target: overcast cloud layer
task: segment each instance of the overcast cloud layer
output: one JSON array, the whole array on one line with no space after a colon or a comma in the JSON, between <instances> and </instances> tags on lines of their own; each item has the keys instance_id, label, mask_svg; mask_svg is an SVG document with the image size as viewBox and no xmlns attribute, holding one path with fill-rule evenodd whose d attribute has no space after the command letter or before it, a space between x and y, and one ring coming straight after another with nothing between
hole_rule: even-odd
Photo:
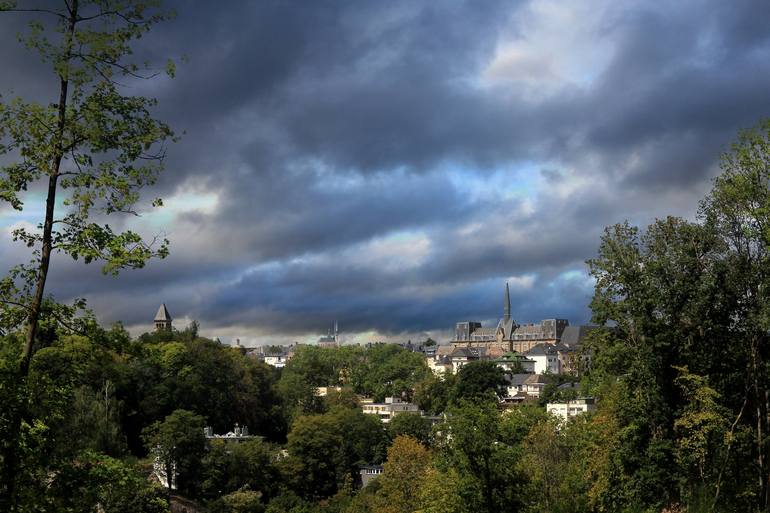
<instances>
[{"instance_id":1,"label":"overcast cloud layer","mask_svg":"<svg viewBox=\"0 0 770 513\"><path fill-rule=\"evenodd\" d=\"M164 231L172 241L171 257L115 278L102 276L98 268L56 258L49 291L61 299L83 295L104 323L121 320L136 333L148 330L159 302L166 302L179 327L197 318L205 334L255 343L314 339L337 319L348 341L443 335L457 320L494 320L502 314L502 285L510 281L514 318L521 323L561 316L576 324L588 321L592 285L583 262L594 255L604 226L627 219L639 225L669 214L692 217L736 131L770 114L770 9L764 1L691 0L673 3L596 0L581 2L404 2L228 2L226 9L207 2L179 2L177 19L156 28L137 50L158 58L188 56L174 80L158 79L132 89L159 99L158 115L185 136L168 152L167 171L149 197L163 195L167 207L129 223L149 233ZM0 90L53 101L55 82L15 40L20 18L0 17ZM9 227L20 222L37 222L42 202L32 194L22 215L0 206L0 261L9 267L24 252L8 238Z\"/></svg>"}]
</instances>

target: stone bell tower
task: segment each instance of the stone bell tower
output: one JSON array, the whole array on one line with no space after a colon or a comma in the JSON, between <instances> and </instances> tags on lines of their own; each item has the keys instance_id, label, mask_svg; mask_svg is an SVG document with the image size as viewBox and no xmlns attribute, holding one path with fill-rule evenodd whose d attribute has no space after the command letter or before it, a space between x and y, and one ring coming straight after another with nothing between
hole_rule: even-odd
<instances>
[{"instance_id":1,"label":"stone bell tower","mask_svg":"<svg viewBox=\"0 0 770 513\"><path fill-rule=\"evenodd\" d=\"M172 327L172 318L169 313L166 307L165 303L162 303L159 308L155 317L154 321L155 327L157 331L171 331Z\"/></svg>"}]
</instances>

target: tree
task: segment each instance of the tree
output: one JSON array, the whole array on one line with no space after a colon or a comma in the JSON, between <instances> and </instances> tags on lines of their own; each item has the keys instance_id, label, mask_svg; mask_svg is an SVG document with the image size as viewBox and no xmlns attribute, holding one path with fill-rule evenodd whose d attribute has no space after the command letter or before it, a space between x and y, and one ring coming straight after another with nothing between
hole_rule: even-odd
<instances>
[{"instance_id":1,"label":"tree","mask_svg":"<svg viewBox=\"0 0 770 513\"><path fill-rule=\"evenodd\" d=\"M732 435L728 436L729 426L729 411L717 402L720 398L718 392L711 388L703 377L690 373L687 368L677 368L680 374L675 383L680 387L687 402L680 414L673 423L676 435L676 452L677 460L682 469L685 479L684 500L689 503L698 503L704 500L707 504L698 506L711 506L711 496L715 504L719 498L720 479L723 473L721 463L726 452L726 444L732 442Z\"/></svg>"},{"instance_id":2,"label":"tree","mask_svg":"<svg viewBox=\"0 0 770 513\"><path fill-rule=\"evenodd\" d=\"M175 410L171 415L167 416L163 422L156 422L145 429L144 436L146 447L157 463L166 477L169 488L176 488L183 492L194 492L198 489L201 470L200 465L205 449L204 418L186 410Z\"/></svg>"},{"instance_id":3,"label":"tree","mask_svg":"<svg viewBox=\"0 0 770 513\"><path fill-rule=\"evenodd\" d=\"M753 129L741 132L736 143L722 158L723 173L715 179L713 189L702 202L695 222L671 217L657 221L642 231L626 223L607 228L596 258L588 263L596 284L592 307L595 322L613 327L590 342L595 356L588 380L597 391L604 390L618 396L613 414L620 427L615 455L623 476L612 483L619 506L660 507L691 499L698 461L677 459L683 442L709 448L703 454L723 453L717 460L719 487L712 487L710 502L697 498L692 507L708 502L710 510L727 502L725 485L731 508L746 510L770 509L770 447L767 443L770 403L770 210L770 121L764 121ZM727 426L727 438L734 442L715 452L709 434L723 431ZM680 370L687 368L689 387L683 390ZM753 440L753 447L744 443L747 432ZM714 415L726 417L724 424L717 423Z\"/></svg>"},{"instance_id":4,"label":"tree","mask_svg":"<svg viewBox=\"0 0 770 513\"><path fill-rule=\"evenodd\" d=\"M51 481L47 495L50 499L50 511L102 511L106 513L163 513L169 510L162 488L149 482L142 472L121 461L90 451L85 451L55 475Z\"/></svg>"},{"instance_id":5,"label":"tree","mask_svg":"<svg viewBox=\"0 0 770 513\"><path fill-rule=\"evenodd\" d=\"M503 370L497 366L494 362L488 361L475 361L465 365L457 372L457 378L452 395L453 400L456 402L463 400L476 400L486 398L490 396L497 398L504 395L506 383Z\"/></svg>"},{"instance_id":6,"label":"tree","mask_svg":"<svg viewBox=\"0 0 770 513\"><path fill-rule=\"evenodd\" d=\"M414 400L419 406L423 410L433 415L437 415L443 413L446 409L449 403L457 378L458 377L447 370L442 377L437 377L435 374L431 373L424 379L420 381L415 385Z\"/></svg>"},{"instance_id":7,"label":"tree","mask_svg":"<svg viewBox=\"0 0 770 513\"><path fill-rule=\"evenodd\" d=\"M464 401L458 406L449 409L447 422L440 427L437 443L446 467L456 471L460 479L460 492L470 510L488 512L516 510L520 503L519 489L523 480L516 470L516 465L520 451L517 445L512 445L505 435L510 433L503 429L503 423L494 401L471 402Z\"/></svg>"},{"instance_id":8,"label":"tree","mask_svg":"<svg viewBox=\"0 0 770 513\"><path fill-rule=\"evenodd\" d=\"M211 505L208 510L212 513L262 513L264 510L264 506L261 501L261 493L250 490L239 490L225 495Z\"/></svg>"},{"instance_id":9,"label":"tree","mask_svg":"<svg viewBox=\"0 0 770 513\"><path fill-rule=\"evenodd\" d=\"M202 460L203 475L202 492L205 497L216 498L222 495L240 490L251 490L259 493L262 498L269 498L276 495L280 478L279 471L275 463L275 456L268 445L259 439L253 439L244 442L233 444L223 440L214 440L209 442L207 451Z\"/></svg>"},{"instance_id":10,"label":"tree","mask_svg":"<svg viewBox=\"0 0 770 513\"><path fill-rule=\"evenodd\" d=\"M366 463L378 463L384 459L389 440L381 423L375 416L363 414L360 410L355 410L343 407L337 407L324 414L300 416L294 422L288 436L287 447L290 457L284 464L284 469L289 479L296 481L294 489L306 498L311 499L323 498L332 496L348 482L358 478L358 465Z\"/></svg>"},{"instance_id":11,"label":"tree","mask_svg":"<svg viewBox=\"0 0 770 513\"><path fill-rule=\"evenodd\" d=\"M467 507L459 491L462 484L459 476L455 470L451 469L446 472L442 472L435 468L428 468L423 480L423 485L419 494L419 501L421 508L415 511L418 513L467 513L470 511Z\"/></svg>"},{"instance_id":12,"label":"tree","mask_svg":"<svg viewBox=\"0 0 770 513\"><path fill-rule=\"evenodd\" d=\"M429 450L413 438L408 436L398 436L388 450L387 460L384 465L384 473L379 477L380 487L377 494L379 504L378 511L389 513L410 513L414 511L419 502L419 497L426 472L430 466L432 458Z\"/></svg>"},{"instance_id":13,"label":"tree","mask_svg":"<svg viewBox=\"0 0 770 513\"><path fill-rule=\"evenodd\" d=\"M431 421L428 419L416 414L403 413L395 416L390 421L387 426L389 434L394 440L400 436L408 436L413 438L423 445L428 446L431 440L431 432L432 428Z\"/></svg>"},{"instance_id":14,"label":"tree","mask_svg":"<svg viewBox=\"0 0 770 513\"><path fill-rule=\"evenodd\" d=\"M121 269L142 267L149 258L167 255L167 240L146 243L135 231L115 232L108 224L93 221L94 214L135 213L141 187L154 182L162 167L164 143L174 138L168 125L154 119L151 113L155 100L122 94L117 79L150 78L144 68L130 61L131 43L170 15L157 10L156 2L105 0L72 0L63 2L62 8L17 8L14 1L0 3L0 11L34 12L47 17L32 22L24 42L52 67L52 78L58 85L58 99L47 106L17 98L0 106L0 155L8 155L12 162L0 168L0 198L19 211L24 207L23 192L40 183L46 190L46 207L37 230L17 229L12 236L32 249L33 258L29 263L15 267L0 284L0 301L3 305L3 322L13 319L26 325L18 371L22 387L27 376L38 336L46 289L46 283L53 253L62 252L87 263L98 260L104 261L103 272L115 274ZM9 510L15 510L15 476L18 464L17 439L4 446L2 483ZM12 420L10 434L16 438L26 414L24 405L12 409L18 412ZM173 75L173 65L166 69Z\"/></svg>"}]
</instances>

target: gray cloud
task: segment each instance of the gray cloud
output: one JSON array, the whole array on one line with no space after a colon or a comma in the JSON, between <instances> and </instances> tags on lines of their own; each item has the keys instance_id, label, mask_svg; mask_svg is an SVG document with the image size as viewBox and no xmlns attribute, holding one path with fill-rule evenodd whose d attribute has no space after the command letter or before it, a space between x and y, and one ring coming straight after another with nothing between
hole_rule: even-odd
<instances>
[{"instance_id":1,"label":"gray cloud","mask_svg":"<svg viewBox=\"0 0 770 513\"><path fill-rule=\"evenodd\" d=\"M104 322L120 319L140 329L163 299L177 318L199 319L208 333L298 336L323 330L336 318L351 332L433 333L465 318L491 319L500 314L500 291L505 278L514 278L514 316L523 323L556 316L584 323L591 291L583 262L594 255L603 226L626 219L640 224L669 213L691 217L717 168L718 157L741 127L750 126L770 111L770 29L761 21L762 3L694 0L672 6L596 0L589 20L568 11L576 6L497 2L232 3L219 11L204 3L177 3L178 17L143 38L136 55L157 60L188 55L176 78L131 85L131 91L159 98L158 114L185 136L169 152L166 173L149 194L178 199L182 207L148 223L147 234L162 228L172 237L172 257L114 279L101 276L97 267L56 259L50 290L59 297L86 295ZM0 15L0 88L44 99L49 92L43 71L9 36L19 23ZM19 259L22 250L2 244L2 262ZM198 205L207 194L215 198L213 206ZM488 71L501 58L503 63L495 74Z\"/></svg>"}]
</instances>

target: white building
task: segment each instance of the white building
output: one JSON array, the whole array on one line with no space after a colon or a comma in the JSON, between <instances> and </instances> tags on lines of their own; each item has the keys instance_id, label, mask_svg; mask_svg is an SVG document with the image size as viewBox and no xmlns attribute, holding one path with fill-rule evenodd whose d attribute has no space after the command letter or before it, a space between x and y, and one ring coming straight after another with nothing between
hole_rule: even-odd
<instances>
[{"instance_id":1,"label":"white building","mask_svg":"<svg viewBox=\"0 0 770 513\"><path fill-rule=\"evenodd\" d=\"M370 481L381 475L385 468L381 465L360 465L359 470L361 481L361 486L366 487Z\"/></svg>"},{"instance_id":2,"label":"white building","mask_svg":"<svg viewBox=\"0 0 770 513\"><path fill-rule=\"evenodd\" d=\"M539 398L547 383L546 377L541 374L532 374L526 373L524 374L514 374L510 376L507 388L507 397L512 398L518 396L522 396L526 398Z\"/></svg>"},{"instance_id":3,"label":"white building","mask_svg":"<svg viewBox=\"0 0 770 513\"><path fill-rule=\"evenodd\" d=\"M560 374L562 368L558 352L552 344L539 344L523 354L528 360L534 360L534 373L539 374L547 373L554 374Z\"/></svg>"},{"instance_id":4,"label":"white building","mask_svg":"<svg viewBox=\"0 0 770 513\"><path fill-rule=\"evenodd\" d=\"M504 354L500 357L494 360L495 364L509 374L519 369L523 373L535 373L535 360L530 359L519 353L513 352L509 352Z\"/></svg>"},{"instance_id":5,"label":"white building","mask_svg":"<svg viewBox=\"0 0 770 513\"><path fill-rule=\"evenodd\" d=\"M426 363L428 367L435 375L439 377L443 377L446 371L452 371L452 363L450 358L445 356L426 356Z\"/></svg>"},{"instance_id":6,"label":"white building","mask_svg":"<svg viewBox=\"0 0 770 513\"><path fill-rule=\"evenodd\" d=\"M277 368L281 368L285 367L286 363L288 362L289 358L287 354L279 353L281 354L264 354L264 362L267 364Z\"/></svg>"},{"instance_id":7,"label":"white building","mask_svg":"<svg viewBox=\"0 0 770 513\"><path fill-rule=\"evenodd\" d=\"M565 421L578 415L596 410L595 400L591 397L580 398L570 401L559 403L548 403L546 407L547 412Z\"/></svg>"},{"instance_id":8,"label":"white building","mask_svg":"<svg viewBox=\"0 0 770 513\"><path fill-rule=\"evenodd\" d=\"M471 362L482 360L486 359L486 348L456 347L449 356L451 362L453 374L457 374L462 367Z\"/></svg>"},{"instance_id":9,"label":"white building","mask_svg":"<svg viewBox=\"0 0 770 513\"><path fill-rule=\"evenodd\" d=\"M414 414L421 414L419 408L416 404L404 402L397 398L391 397L387 397L384 403L368 403L362 404L362 410L364 414L368 414L377 415L380 420L384 423L388 423L395 416L403 413Z\"/></svg>"},{"instance_id":10,"label":"white building","mask_svg":"<svg viewBox=\"0 0 770 513\"><path fill-rule=\"evenodd\" d=\"M332 393L339 393L344 389L340 386L324 386L322 387L316 387L315 395L319 397L325 397Z\"/></svg>"}]
</instances>

